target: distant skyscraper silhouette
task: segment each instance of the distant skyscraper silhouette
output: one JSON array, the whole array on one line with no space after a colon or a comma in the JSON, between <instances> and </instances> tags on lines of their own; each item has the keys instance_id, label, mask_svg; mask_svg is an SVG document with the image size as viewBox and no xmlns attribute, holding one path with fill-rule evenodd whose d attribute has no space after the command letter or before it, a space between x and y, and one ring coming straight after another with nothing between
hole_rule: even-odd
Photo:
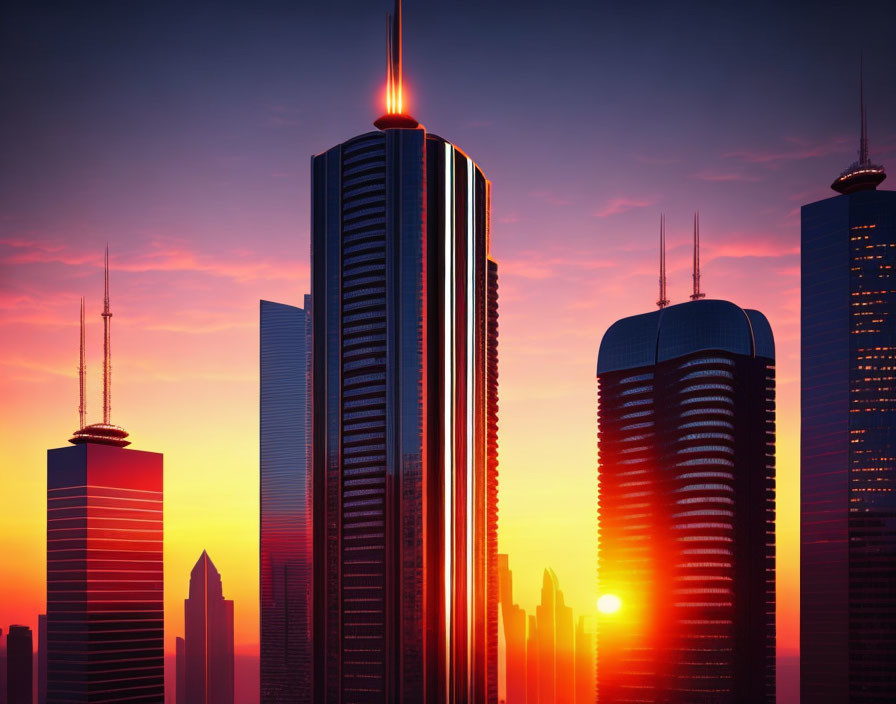
<instances>
[{"instance_id":1,"label":"distant skyscraper silhouette","mask_svg":"<svg viewBox=\"0 0 896 704\"><path fill-rule=\"evenodd\" d=\"M500 606L504 626L505 642L505 658L506 704L527 704L526 692L527 688L526 673L527 669L526 658L527 649L526 636L526 612L513 601L512 575L507 554L498 554Z\"/></svg>"},{"instance_id":2,"label":"distant skyscraper silhouette","mask_svg":"<svg viewBox=\"0 0 896 704\"><path fill-rule=\"evenodd\" d=\"M833 182L832 189L842 194L802 207L801 444L801 699L804 704L896 702L896 380L896 192L875 190L886 177L883 167L870 162L864 101L860 91L860 142L858 159Z\"/></svg>"},{"instance_id":3,"label":"distant skyscraper silhouette","mask_svg":"<svg viewBox=\"0 0 896 704\"><path fill-rule=\"evenodd\" d=\"M47 694L47 640L46 617L45 613L38 616L38 665L37 698L38 704L46 704Z\"/></svg>"},{"instance_id":4,"label":"distant skyscraper silhouette","mask_svg":"<svg viewBox=\"0 0 896 704\"><path fill-rule=\"evenodd\" d=\"M303 308L265 301L260 302L260 668L261 704L311 704L311 586L312 532L310 460L311 424L311 315L310 296L306 295Z\"/></svg>"},{"instance_id":5,"label":"distant skyscraper silhouette","mask_svg":"<svg viewBox=\"0 0 896 704\"><path fill-rule=\"evenodd\" d=\"M577 620L575 640L575 704L595 704L596 698L594 625L594 618L583 615Z\"/></svg>"},{"instance_id":6,"label":"distant skyscraper silhouette","mask_svg":"<svg viewBox=\"0 0 896 704\"><path fill-rule=\"evenodd\" d=\"M175 704L183 704L187 702L186 691L186 659L185 640L181 637L176 637L175 642L175 686L176 690L175 697Z\"/></svg>"},{"instance_id":7,"label":"distant skyscraper silhouette","mask_svg":"<svg viewBox=\"0 0 896 704\"><path fill-rule=\"evenodd\" d=\"M75 446L48 450L47 498L47 701L51 704L116 701L151 704L164 702L163 609L163 473L162 454L126 449L128 432L109 421L111 364L108 248L106 254L104 317L104 422L90 425L79 427L70 441Z\"/></svg>"},{"instance_id":8,"label":"distant skyscraper silhouette","mask_svg":"<svg viewBox=\"0 0 896 704\"><path fill-rule=\"evenodd\" d=\"M7 635L7 704L33 704L33 641L31 629L27 626L11 625Z\"/></svg>"},{"instance_id":9,"label":"distant skyscraper silhouette","mask_svg":"<svg viewBox=\"0 0 896 704\"><path fill-rule=\"evenodd\" d=\"M612 325L601 341L597 371L599 386L599 594L618 596L623 606L616 612L598 615L597 652L598 699L603 703L662 702L669 704L772 704L775 700L775 580L774 343L770 327L763 314L721 300L702 300L698 274L696 222L694 300L621 320Z\"/></svg>"},{"instance_id":10,"label":"distant skyscraper silhouette","mask_svg":"<svg viewBox=\"0 0 896 704\"><path fill-rule=\"evenodd\" d=\"M497 696L497 268L489 256L489 184L479 167L458 148L427 131L401 109L401 12L397 3L389 51L389 109L375 124L379 129L336 146L312 160L312 291L314 327L313 429L315 702L494 702Z\"/></svg>"},{"instance_id":11,"label":"distant skyscraper silhouette","mask_svg":"<svg viewBox=\"0 0 896 704\"><path fill-rule=\"evenodd\" d=\"M185 698L176 704L234 704L234 620L233 601L224 598L221 576L204 550L191 573L188 598L184 602L185 626L183 672L177 671L177 681L183 680Z\"/></svg>"},{"instance_id":12,"label":"distant skyscraper silhouette","mask_svg":"<svg viewBox=\"0 0 896 704\"><path fill-rule=\"evenodd\" d=\"M401 14L397 3L389 51L389 108L375 124L379 129L336 146L312 160L313 416L315 703L429 701L449 704L494 702L497 695L497 267L489 257L489 183L474 162L455 146L428 132L401 109Z\"/></svg>"}]
</instances>

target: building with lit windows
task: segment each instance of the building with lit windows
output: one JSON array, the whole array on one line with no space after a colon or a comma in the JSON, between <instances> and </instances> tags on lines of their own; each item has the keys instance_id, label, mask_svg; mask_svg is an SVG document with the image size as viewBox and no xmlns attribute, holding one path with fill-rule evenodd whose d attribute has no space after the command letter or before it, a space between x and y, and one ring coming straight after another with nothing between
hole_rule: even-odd
<instances>
[{"instance_id":1,"label":"building with lit windows","mask_svg":"<svg viewBox=\"0 0 896 704\"><path fill-rule=\"evenodd\" d=\"M260 301L260 685L260 704L311 704L312 525L310 460L311 426L310 382L311 364L311 315L310 296L305 295L304 308L266 301Z\"/></svg>"},{"instance_id":2,"label":"building with lit windows","mask_svg":"<svg viewBox=\"0 0 896 704\"><path fill-rule=\"evenodd\" d=\"M859 158L831 184L838 195L802 207L801 464L801 696L803 704L896 702L896 192L876 190L887 174L869 159L863 103Z\"/></svg>"},{"instance_id":3,"label":"building with lit windows","mask_svg":"<svg viewBox=\"0 0 896 704\"><path fill-rule=\"evenodd\" d=\"M772 331L764 315L721 300L703 300L697 286L690 302L669 306L662 283L660 310L623 319L613 324L602 338L597 365L599 450L599 594L619 597L615 607L597 615L597 700L608 703L663 702L671 704L775 703L775 355Z\"/></svg>"},{"instance_id":4,"label":"building with lit windows","mask_svg":"<svg viewBox=\"0 0 896 704\"><path fill-rule=\"evenodd\" d=\"M426 130L401 109L400 8L396 7L392 36L387 113L374 123L379 129L351 139L312 158L313 442L312 480L314 511L314 702L495 702L497 697L497 267L489 256L489 183L479 167L459 148Z\"/></svg>"}]
</instances>

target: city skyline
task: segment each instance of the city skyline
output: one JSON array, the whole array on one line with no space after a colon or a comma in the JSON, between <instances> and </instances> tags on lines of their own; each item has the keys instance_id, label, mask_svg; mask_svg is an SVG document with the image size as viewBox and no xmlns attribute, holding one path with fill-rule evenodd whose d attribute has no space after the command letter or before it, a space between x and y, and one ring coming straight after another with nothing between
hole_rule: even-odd
<instances>
[{"instance_id":1,"label":"city skyline","mask_svg":"<svg viewBox=\"0 0 896 704\"><path fill-rule=\"evenodd\" d=\"M685 168L694 188L686 199L668 183L686 155L676 151L601 155L617 174L615 184L588 175L583 186L538 190L536 183L559 183L543 174L530 181L508 170L516 162L487 144L495 135L489 124L469 125L425 92L422 62L412 72L413 108L433 130L458 133L457 141L488 160L489 174L504 190L494 201L496 252L508 264L502 284L502 346L513 351L502 359L502 424L502 465L516 467L502 496L503 549L520 558L516 570L538 575L553 550L572 575L570 595L579 610L594 592L592 570L574 567L594 546L574 545L569 536L590 534L594 519L582 508L592 501L560 486L539 497L525 487L546 467L558 467L566 486L584 486L593 473L593 390L584 377L592 365L585 353L615 316L642 310L652 302L654 219L660 209L670 214L670 294L683 296L687 272L687 212L700 205L706 234L705 287L714 294L768 311L777 334L783 332L781 416L795 417L796 340L794 207L826 193L832 165L853 149L853 118L838 120L837 94L854 94L853 71L833 72L826 80L840 88L790 111L813 123L812 134L788 141L794 121L740 140L736 120L727 133L710 135L710 147ZM247 221L230 231L222 221L187 218L184 232L170 232L184 204L151 209L145 228L126 224L126 212L137 222L140 207L126 199L100 214L96 208L107 196L94 196L83 212L66 199L37 218L33 199L23 197L3 226L3 279L10 282L2 322L9 329L7 365L12 371L3 383L17 410L2 431L22 438L9 460L26 470L23 479L1 478L13 498L11 545L26 578L12 585L5 571L1 602L18 605L6 623L34 617L42 608L28 593L41 590L41 571L30 556L43 550L34 532L34 446L49 447L68 415L48 387L73 378L69 341L76 326L78 280L100 264L71 241L113 241L114 263L130 267L126 312L137 314L124 341L135 362L121 361L121 407L130 426L141 427L140 445L174 449L173 539L165 565L185 566L211 533L230 568L254 556L250 538L258 508L242 505L252 483L234 477L256 454L252 441L252 346L237 339L246 336L259 297L297 302L308 282L299 275L306 250L292 240L309 218L277 205L260 229L274 244L266 249L240 242L236 229L251 230ZM345 135L360 132L378 91L357 86L350 121L297 137L291 124L319 119L264 106L259 119L280 140L296 145L298 163ZM885 96L879 69L871 101L871 131L882 162L891 149L892 98ZM786 607L780 618L783 649L794 651L796 576L785 567L781 588ZM201 528L193 520L195 488L213 478L217 466L225 479L211 493L222 501ZM286 181L293 200L303 200L305 168L283 177L268 176L273 196L253 196L259 205L286 201ZM796 480L795 445L782 446L782 501L794 503ZM243 436L232 456L204 459L193 444L207 446ZM238 625L238 643L249 652L255 647L254 616L249 611ZM563 451L545 449L528 417L541 420ZM552 530L538 537L525 527L539 511L551 518ZM140 168L137 175L160 204L171 195ZM784 555L795 556L796 533L793 518L781 537ZM258 583L236 579L240 601L251 605ZM181 385L188 388L198 414L177 407ZM529 577L521 581L527 608L538 600ZM527 200L558 217L549 229ZM772 214L749 213L747 203L765 202ZM211 245L207 233L217 226L225 233ZM214 352L230 345L234 362ZM780 189L786 181L789 192L770 195L769 184ZM76 174L78 167L68 162L58 173ZM106 94L98 89L89 95L100 105ZM720 156L722 150L745 150L741 156ZM544 330L530 331L535 318L543 320ZM725 122L726 105L710 123ZM558 227L569 235L556 247ZM620 104L637 107L623 92ZM52 179L47 192L63 192ZM828 105L828 115L808 106ZM370 70L370 82L379 81L379 71ZM797 201L800 189L814 193ZM573 115L581 106L566 104Z\"/></svg>"}]
</instances>

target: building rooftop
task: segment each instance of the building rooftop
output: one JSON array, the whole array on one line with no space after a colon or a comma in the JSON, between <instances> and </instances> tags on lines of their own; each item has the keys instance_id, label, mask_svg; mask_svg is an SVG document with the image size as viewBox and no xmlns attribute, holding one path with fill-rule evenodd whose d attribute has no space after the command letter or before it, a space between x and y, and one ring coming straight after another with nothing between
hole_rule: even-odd
<instances>
[{"instance_id":1,"label":"building rooftop","mask_svg":"<svg viewBox=\"0 0 896 704\"><path fill-rule=\"evenodd\" d=\"M742 308L728 301L699 299L619 320L608 329L601 342L597 366L597 374L655 365L660 362L684 356L695 352L715 350L736 354L774 359L775 354L772 330L765 316L757 311Z\"/></svg>"}]
</instances>

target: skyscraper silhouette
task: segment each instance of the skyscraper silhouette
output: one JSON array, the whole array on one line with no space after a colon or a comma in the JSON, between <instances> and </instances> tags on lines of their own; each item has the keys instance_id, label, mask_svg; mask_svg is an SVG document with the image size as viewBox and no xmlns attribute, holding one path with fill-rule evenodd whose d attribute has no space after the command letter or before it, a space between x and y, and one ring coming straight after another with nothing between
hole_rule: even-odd
<instances>
[{"instance_id":1,"label":"skyscraper silhouette","mask_svg":"<svg viewBox=\"0 0 896 704\"><path fill-rule=\"evenodd\" d=\"M351 139L312 159L313 441L315 702L439 701L447 704L495 701L497 693L497 267L489 257L489 183L477 165L456 146L428 132L402 109L401 6L396 4L389 45L387 113L374 124L380 129Z\"/></svg>"},{"instance_id":2,"label":"skyscraper silhouette","mask_svg":"<svg viewBox=\"0 0 896 704\"><path fill-rule=\"evenodd\" d=\"M802 207L801 448L801 699L804 704L896 702L896 380L896 192L876 190L887 174L869 158L864 99L860 94L861 133L858 159L831 184L838 195Z\"/></svg>"},{"instance_id":3,"label":"skyscraper silhouette","mask_svg":"<svg viewBox=\"0 0 896 704\"><path fill-rule=\"evenodd\" d=\"M506 704L527 704L526 658L527 651L526 634L526 612L513 601L512 575L507 554L498 554L498 561L500 598L500 607L504 625L505 641Z\"/></svg>"},{"instance_id":4,"label":"skyscraper silhouette","mask_svg":"<svg viewBox=\"0 0 896 704\"><path fill-rule=\"evenodd\" d=\"M110 422L111 396L110 321L107 249L104 318L104 422L84 426L84 344L82 303L80 427L70 441L75 446L48 450L47 493L47 700L50 704L107 701L160 704L164 701L163 612L163 471L161 454L126 449L128 432Z\"/></svg>"},{"instance_id":5,"label":"skyscraper silhouette","mask_svg":"<svg viewBox=\"0 0 896 704\"><path fill-rule=\"evenodd\" d=\"M305 295L304 309L266 301L260 303L260 670L261 704L311 704L311 588L312 530L310 462L311 422L311 317L310 296Z\"/></svg>"},{"instance_id":6,"label":"skyscraper silhouette","mask_svg":"<svg viewBox=\"0 0 896 704\"><path fill-rule=\"evenodd\" d=\"M775 699L774 406L774 343L770 327L763 314L723 301L702 299L696 245L693 301L620 320L612 325L601 341L597 370L599 386L599 594L621 599L619 611L599 615L597 638L598 701L616 704L647 701L686 704L773 703Z\"/></svg>"},{"instance_id":7,"label":"skyscraper silhouette","mask_svg":"<svg viewBox=\"0 0 896 704\"><path fill-rule=\"evenodd\" d=\"M178 670L177 681L183 680L184 700L178 700L177 704L234 704L234 622L233 601L224 599L221 576L204 550L191 573L188 597L184 603L185 624L183 674ZM182 663L179 657L178 666Z\"/></svg>"},{"instance_id":8,"label":"skyscraper silhouette","mask_svg":"<svg viewBox=\"0 0 896 704\"><path fill-rule=\"evenodd\" d=\"M7 704L33 704L33 641L32 632L29 627L20 625L11 625L8 632L6 641L7 647Z\"/></svg>"},{"instance_id":9,"label":"skyscraper silhouette","mask_svg":"<svg viewBox=\"0 0 896 704\"><path fill-rule=\"evenodd\" d=\"M45 613L38 616L38 667L37 690L37 700L38 704L46 704L47 692L47 644L46 617Z\"/></svg>"}]
</instances>

